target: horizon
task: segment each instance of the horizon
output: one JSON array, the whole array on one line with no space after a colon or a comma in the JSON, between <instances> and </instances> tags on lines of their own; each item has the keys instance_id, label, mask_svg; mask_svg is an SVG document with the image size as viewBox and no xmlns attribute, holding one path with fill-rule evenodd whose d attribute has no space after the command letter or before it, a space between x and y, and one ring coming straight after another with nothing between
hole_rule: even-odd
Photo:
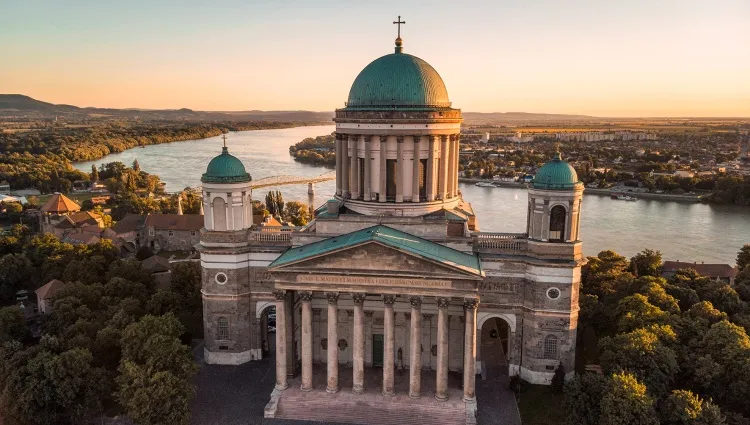
<instances>
[{"instance_id":1,"label":"horizon","mask_svg":"<svg viewBox=\"0 0 750 425\"><path fill-rule=\"evenodd\" d=\"M563 5L549 1L534 5L518 1L501 4L453 6L445 1L411 6L389 1L379 5L321 2L314 4L246 4L232 1L213 6L164 2L157 5L141 2L124 7L75 1L64 6L50 1L13 5L0 19L0 55L8 60L0 72L0 92L22 94L45 102L95 108L212 111L332 111L343 106L354 78L373 59L392 52L397 27L391 23L399 14L406 23L401 29L405 52L423 58L435 68L446 83L453 106L468 112L583 115L601 118L750 118L750 56L736 53L750 51L750 4L742 0L638 1L612 5L582 0Z\"/></svg>"}]
</instances>

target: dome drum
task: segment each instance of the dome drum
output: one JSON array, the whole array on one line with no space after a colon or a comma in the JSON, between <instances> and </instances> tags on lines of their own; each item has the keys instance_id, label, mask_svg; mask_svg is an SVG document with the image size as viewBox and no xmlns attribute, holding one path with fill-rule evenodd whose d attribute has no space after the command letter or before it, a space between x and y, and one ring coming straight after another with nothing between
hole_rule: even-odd
<instances>
[{"instance_id":1,"label":"dome drum","mask_svg":"<svg viewBox=\"0 0 750 425\"><path fill-rule=\"evenodd\" d=\"M459 123L462 121L461 110L451 108L429 109L405 108L392 108L385 110L375 110L371 109L363 110L343 108L336 111L334 122L381 122L404 123L454 122Z\"/></svg>"}]
</instances>

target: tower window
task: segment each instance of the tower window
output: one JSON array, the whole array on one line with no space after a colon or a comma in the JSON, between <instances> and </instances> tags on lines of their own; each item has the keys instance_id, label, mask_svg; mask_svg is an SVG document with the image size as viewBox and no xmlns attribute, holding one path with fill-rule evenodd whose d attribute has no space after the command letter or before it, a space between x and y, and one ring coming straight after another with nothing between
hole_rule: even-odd
<instances>
[{"instance_id":1,"label":"tower window","mask_svg":"<svg viewBox=\"0 0 750 425\"><path fill-rule=\"evenodd\" d=\"M218 325L217 340L229 340L229 323L227 318L222 316L223 317L219 317L217 321Z\"/></svg>"},{"instance_id":2,"label":"tower window","mask_svg":"<svg viewBox=\"0 0 750 425\"><path fill-rule=\"evenodd\" d=\"M556 205L551 209L550 214L549 239L552 242L564 242L565 235L566 215L566 211L564 207L560 205Z\"/></svg>"},{"instance_id":3,"label":"tower window","mask_svg":"<svg viewBox=\"0 0 750 425\"><path fill-rule=\"evenodd\" d=\"M554 335L547 335L544 340L544 359L551 359L556 360L558 357L557 349L558 341L557 337Z\"/></svg>"}]
</instances>

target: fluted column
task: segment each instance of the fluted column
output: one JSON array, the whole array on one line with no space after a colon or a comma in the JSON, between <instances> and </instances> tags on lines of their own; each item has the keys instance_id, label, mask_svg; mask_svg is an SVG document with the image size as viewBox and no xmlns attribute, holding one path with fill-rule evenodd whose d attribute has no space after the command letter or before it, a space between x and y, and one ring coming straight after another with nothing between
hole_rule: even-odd
<instances>
[{"instance_id":1,"label":"fluted column","mask_svg":"<svg viewBox=\"0 0 750 425\"><path fill-rule=\"evenodd\" d=\"M396 182L396 202L398 203L403 202L403 194L404 190L403 185L404 168L403 153L403 144L404 140L403 136L397 136L397 159Z\"/></svg>"},{"instance_id":2,"label":"fluted column","mask_svg":"<svg viewBox=\"0 0 750 425\"><path fill-rule=\"evenodd\" d=\"M336 191L334 195L341 196L342 192L342 157L343 157L341 145L342 145L342 136L340 133L336 133L335 140L336 169Z\"/></svg>"},{"instance_id":3,"label":"fluted column","mask_svg":"<svg viewBox=\"0 0 750 425\"><path fill-rule=\"evenodd\" d=\"M364 166L364 200L369 201L371 200L371 145L370 140L372 136L366 135L364 138L364 147L365 151Z\"/></svg>"},{"instance_id":4,"label":"fluted column","mask_svg":"<svg viewBox=\"0 0 750 425\"><path fill-rule=\"evenodd\" d=\"M447 196L447 186L448 180L447 176L448 166L448 144L446 136L440 136L440 146L441 152L439 164L439 170L438 193L441 200L446 200Z\"/></svg>"},{"instance_id":5,"label":"fluted column","mask_svg":"<svg viewBox=\"0 0 750 425\"><path fill-rule=\"evenodd\" d=\"M329 393L335 393L339 391L338 370L338 334L337 330L338 314L338 310L337 305L339 296L339 292L327 292L326 296L328 303L328 318L327 341L327 386L326 391Z\"/></svg>"},{"instance_id":6,"label":"fluted column","mask_svg":"<svg viewBox=\"0 0 750 425\"><path fill-rule=\"evenodd\" d=\"M366 295L363 293L352 293L354 304L354 318L353 341L353 384L352 393L360 394L364 392L364 350L365 346L364 335L364 310L363 305Z\"/></svg>"},{"instance_id":7,"label":"fluted column","mask_svg":"<svg viewBox=\"0 0 750 425\"><path fill-rule=\"evenodd\" d=\"M350 165L350 197L353 199L359 199L359 188L358 184L359 176L358 163L359 165L358 156L358 145L359 135L350 135L349 140L349 148L351 152Z\"/></svg>"},{"instance_id":8,"label":"fluted column","mask_svg":"<svg viewBox=\"0 0 750 425\"><path fill-rule=\"evenodd\" d=\"M413 398L419 398L421 390L421 336L422 321L421 306L422 301L420 297L410 297L411 309L410 347L410 383L409 396Z\"/></svg>"},{"instance_id":9,"label":"fluted column","mask_svg":"<svg viewBox=\"0 0 750 425\"><path fill-rule=\"evenodd\" d=\"M387 142L387 136L379 136L380 146L380 169L379 196L379 202L387 202L387 152L386 148Z\"/></svg>"},{"instance_id":10,"label":"fluted column","mask_svg":"<svg viewBox=\"0 0 750 425\"><path fill-rule=\"evenodd\" d=\"M435 395L436 400L444 401L448 399L448 377L449 355L449 335L448 316L449 298L442 297L437 299L438 309L437 352L436 390Z\"/></svg>"},{"instance_id":11,"label":"fluted column","mask_svg":"<svg viewBox=\"0 0 750 425\"><path fill-rule=\"evenodd\" d=\"M464 374L463 378L464 390L463 401L475 401L475 389L476 335L476 312L479 300L475 299L464 299L465 323L464 360Z\"/></svg>"},{"instance_id":12,"label":"fluted column","mask_svg":"<svg viewBox=\"0 0 750 425\"><path fill-rule=\"evenodd\" d=\"M456 153L454 147L454 136L452 135L447 136L448 146L448 169L447 198L453 198L455 189L454 184L455 186L454 180L456 171L454 167L455 163L455 159Z\"/></svg>"},{"instance_id":13,"label":"fluted column","mask_svg":"<svg viewBox=\"0 0 750 425\"><path fill-rule=\"evenodd\" d=\"M460 148L459 144L460 142L460 134L456 134L454 137L455 162L454 167L454 188L453 197L458 196L458 172L459 168Z\"/></svg>"},{"instance_id":14,"label":"fluted column","mask_svg":"<svg viewBox=\"0 0 750 425\"><path fill-rule=\"evenodd\" d=\"M393 295L383 295L384 309L384 341L383 364L383 387L382 394L385 396L394 396L394 379L395 361L394 357L395 339L394 313L393 306L396 297Z\"/></svg>"},{"instance_id":15,"label":"fluted column","mask_svg":"<svg viewBox=\"0 0 750 425\"><path fill-rule=\"evenodd\" d=\"M312 348L313 344L312 339L312 314L311 301L314 293L308 291L298 292L301 300L302 317L301 332L301 364L302 368L301 377L301 384L300 389L303 391L311 391L313 388L313 357Z\"/></svg>"},{"instance_id":16,"label":"fluted column","mask_svg":"<svg viewBox=\"0 0 750 425\"><path fill-rule=\"evenodd\" d=\"M350 185L349 181L350 173L349 168L350 164L349 157L349 135L342 135L341 146L340 148L341 152L341 163L342 197L345 199L349 197L350 193Z\"/></svg>"},{"instance_id":17,"label":"fluted column","mask_svg":"<svg viewBox=\"0 0 750 425\"><path fill-rule=\"evenodd\" d=\"M429 136L429 150L427 163L426 180L426 197L428 202L435 200L435 144L438 136Z\"/></svg>"},{"instance_id":18,"label":"fluted column","mask_svg":"<svg viewBox=\"0 0 750 425\"><path fill-rule=\"evenodd\" d=\"M276 383L275 388L278 390L284 390L288 388L287 377L287 360L286 356L287 340L286 313L286 290L274 290L273 292L275 299L277 332L276 333Z\"/></svg>"},{"instance_id":19,"label":"fluted column","mask_svg":"<svg viewBox=\"0 0 750 425\"><path fill-rule=\"evenodd\" d=\"M420 148L419 150L421 136L415 135L413 138L413 164L412 187L412 202L419 202L419 180Z\"/></svg>"}]
</instances>

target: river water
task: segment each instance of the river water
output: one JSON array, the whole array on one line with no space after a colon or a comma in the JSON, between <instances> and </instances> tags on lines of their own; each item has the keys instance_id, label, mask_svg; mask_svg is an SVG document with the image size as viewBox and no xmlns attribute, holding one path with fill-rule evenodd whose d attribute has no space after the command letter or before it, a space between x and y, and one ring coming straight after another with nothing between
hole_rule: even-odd
<instances>
[{"instance_id":1,"label":"river water","mask_svg":"<svg viewBox=\"0 0 750 425\"><path fill-rule=\"evenodd\" d=\"M722 206L643 199L633 202L611 200L608 196L589 194L584 197L581 224L581 236L586 255L594 255L603 249L612 249L623 255L631 256L644 248L659 249L667 260L715 262L734 264L737 252L743 244L750 243L750 207ZM89 172L92 164L120 161L129 165L137 158L143 170L160 176L171 193L187 187L197 187L209 160L221 152L222 140L218 137L206 139L148 146L106 156L100 160L75 164L76 168ZM263 130L232 133L226 135L230 153L241 159L254 180L277 175L315 176L331 171L325 168L301 164L293 161L288 152L289 146L307 137L330 134L335 126L316 126L276 130ZM518 188L483 188L461 183L459 187L465 199L473 204L481 230L496 232L523 232L526 224L526 190ZM262 201L268 190L281 189L285 200L300 200L318 207L335 192L335 182L317 183L314 196L307 195L307 185L294 185L261 189L254 196Z\"/></svg>"}]
</instances>

